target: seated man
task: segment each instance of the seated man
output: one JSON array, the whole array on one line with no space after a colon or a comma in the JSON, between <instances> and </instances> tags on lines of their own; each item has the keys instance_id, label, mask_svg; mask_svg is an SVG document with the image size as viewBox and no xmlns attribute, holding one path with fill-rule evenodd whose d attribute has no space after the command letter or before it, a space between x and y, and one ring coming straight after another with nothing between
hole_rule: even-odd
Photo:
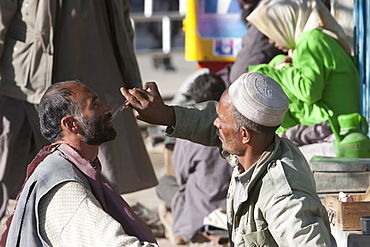
<instances>
[{"instance_id":1,"label":"seated man","mask_svg":"<svg viewBox=\"0 0 370 247\"><path fill-rule=\"evenodd\" d=\"M175 236L176 243L185 242L194 242L193 237L197 237L203 225L203 219L213 211L219 208L226 209L226 197L232 170L225 160L219 154L220 151L218 147L211 147L198 144L182 139L177 139L172 156L173 165L176 176L166 175L159 180L159 184L156 189L158 197L165 201L167 207L171 210L173 217L173 222L172 229ZM189 100L198 103L210 100L218 101L225 88L225 84L221 78L214 74L205 74L197 77L190 87L186 95Z\"/></svg>"},{"instance_id":2,"label":"seated man","mask_svg":"<svg viewBox=\"0 0 370 247\"><path fill-rule=\"evenodd\" d=\"M281 86L271 78L259 73L254 72L241 75L222 95L219 103L211 101L188 106L171 106L165 105L154 82L147 82L143 88L126 90L122 87L121 92L128 99L135 111L136 117L152 124L159 124L167 126L167 134L177 137L186 139L206 145L223 147L222 153L230 165L234 168L227 197L227 215L229 235L232 246L335 246L336 242L331 234L327 211L317 195L315 180L308 164L300 150L287 139L278 137L275 132L281 123L288 108L289 101Z\"/></svg>"},{"instance_id":3,"label":"seated man","mask_svg":"<svg viewBox=\"0 0 370 247\"><path fill-rule=\"evenodd\" d=\"M26 246L157 246L156 241L149 227L142 222L119 194L114 191L100 173L101 166L97 157L99 148L102 143L113 140L116 136L116 132L111 124L112 108L102 102L92 90L78 81L69 81L54 84L48 89L40 101L39 112L41 131L44 137L53 143L43 148L30 164L27 171L27 179L18 197L18 202L13 216L9 218L7 223L8 227L2 237L1 246Z\"/></svg>"}]
</instances>

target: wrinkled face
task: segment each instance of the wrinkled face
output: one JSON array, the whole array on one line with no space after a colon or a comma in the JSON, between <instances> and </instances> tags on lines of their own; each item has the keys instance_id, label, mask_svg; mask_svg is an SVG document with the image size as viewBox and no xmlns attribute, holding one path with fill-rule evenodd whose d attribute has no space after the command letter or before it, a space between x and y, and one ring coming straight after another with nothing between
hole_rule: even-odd
<instances>
[{"instance_id":1,"label":"wrinkled face","mask_svg":"<svg viewBox=\"0 0 370 247\"><path fill-rule=\"evenodd\" d=\"M113 140L116 136L116 133L110 120L112 115L112 108L110 107L100 100L96 94L86 86L82 85L83 86L75 86L79 89L74 90L76 94L76 103L80 105L82 115L76 118L78 121L82 130L82 136L84 136L80 139L90 145L99 145L105 142Z\"/></svg>"},{"instance_id":2,"label":"wrinkled face","mask_svg":"<svg viewBox=\"0 0 370 247\"><path fill-rule=\"evenodd\" d=\"M222 143L222 148L231 154L239 155L243 155L245 153L245 149L243 148L241 140L241 136L239 132L234 130L234 124L232 110L232 104L229 98L228 90L227 88L220 98L219 104L217 108L217 112L218 116L214 121L214 125L218 128L218 136Z\"/></svg>"}]
</instances>

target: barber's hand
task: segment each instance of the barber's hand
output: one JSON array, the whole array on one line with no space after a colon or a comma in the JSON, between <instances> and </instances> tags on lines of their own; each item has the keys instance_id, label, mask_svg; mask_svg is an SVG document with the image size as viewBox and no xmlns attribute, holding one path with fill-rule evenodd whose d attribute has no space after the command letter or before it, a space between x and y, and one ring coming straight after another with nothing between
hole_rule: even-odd
<instances>
[{"instance_id":1,"label":"barber's hand","mask_svg":"<svg viewBox=\"0 0 370 247\"><path fill-rule=\"evenodd\" d=\"M175 115L174 111L172 107L164 104L163 100L158 90L158 88L155 82L146 82L143 88L128 89L128 90L122 87L120 88L122 94L128 101L131 105L134 110L134 113L137 119L144 121L151 124L171 126L175 126Z\"/></svg>"}]
</instances>

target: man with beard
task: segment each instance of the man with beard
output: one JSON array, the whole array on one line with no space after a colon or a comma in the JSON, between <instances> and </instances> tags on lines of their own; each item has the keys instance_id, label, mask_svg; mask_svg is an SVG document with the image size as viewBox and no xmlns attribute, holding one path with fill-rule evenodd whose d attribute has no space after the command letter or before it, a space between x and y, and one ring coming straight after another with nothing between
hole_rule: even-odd
<instances>
[{"instance_id":1,"label":"man with beard","mask_svg":"<svg viewBox=\"0 0 370 247\"><path fill-rule=\"evenodd\" d=\"M130 16L129 4L127 0L95 0L91 1L81 0L31 0L0 0L0 219L4 215L9 199L15 199L25 177L27 165L41 148L49 143L40 132L36 109L43 94L51 84L73 78L82 81L99 95L102 100L115 109L122 104L118 88L122 86L129 88L142 87L142 81L134 47L134 32ZM131 111L124 111L114 119L116 132L119 136L115 140L103 143L99 149L99 159L103 165L102 174L121 195L157 186L157 179L137 122Z\"/></svg>"},{"instance_id":2,"label":"man with beard","mask_svg":"<svg viewBox=\"0 0 370 247\"><path fill-rule=\"evenodd\" d=\"M330 226L327 212L316 192L316 187L313 175L307 162L298 148L287 139L280 137L274 133L281 123L288 109L289 101L281 86L271 78L260 73L253 72L243 74L224 91L218 104L214 101L184 106L171 106L165 105L154 82L147 82L143 89L129 90L121 89L122 93L129 101L135 110L137 118L153 124L160 124L168 126L166 131L168 135L210 146L218 146L229 164L234 168L227 196L227 216L229 235L232 246L335 246L335 240L330 233Z\"/></svg>"},{"instance_id":3,"label":"man with beard","mask_svg":"<svg viewBox=\"0 0 370 247\"><path fill-rule=\"evenodd\" d=\"M7 220L7 228L2 237L0 246L46 246L157 246L156 241L149 227L143 223L124 200L109 184L100 173L101 167L98 157L99 147L102 143L113 140L116 136L116 132L111 122L112 108L102 102L94 92L85 85L77 81L68 81L54 84L49 88L41 99L39 107L39 112L41 131L44 137L53 144L42 149L28 167L27 179L18 197L18 201L14 214Z\"/></svg>"}]
</instances>

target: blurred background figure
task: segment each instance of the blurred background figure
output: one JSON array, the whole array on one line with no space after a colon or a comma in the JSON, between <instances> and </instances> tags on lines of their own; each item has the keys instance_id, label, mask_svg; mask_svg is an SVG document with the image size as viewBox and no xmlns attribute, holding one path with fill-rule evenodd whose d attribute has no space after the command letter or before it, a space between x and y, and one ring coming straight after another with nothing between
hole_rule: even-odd
<instances>
[{"instance_id":1,"label":"blurred background figure","mask_svg":"<svg viewBox=\"0 0 370 247\"><path fill-rule=\"evenodd\" d=\"M360 112L360 98L359 75L343 30L332 16L321 0L267 0L261 2L258 7L246 18L270 39L271 43L289 54L288 56L280 55L275 57L267 64L248 66L248 72L259 72L269 76L276 80L282 87L290 100L289 109L277 133L288 131L293 127L294 132L285 133L281 135L294 141L297 146L329 141L331 147L332 136L331 125L338 126L337 117L342 114ZM322 147L314 151L316 155L329 155L322 152ZM333 152L329 154L336 156Z\"/></svg>"},{"instance_id":2,"label":"blurred background figure","mask_svg":"<svg viewBox=\"0 0 370 247\"><path fill-rule=\"evenodd\" d=\"M287 54L269 43L269 39L252 24L247 21L246 18L256 7L261 0L238 0L241 8L241 18L245 23L247 31L242 39L242 49L238 52L234 62L227 65L222 69L217 71L212 66L199 69L187 78L177 92L173 99L172 104L181 104L187 102L184 94L188 89L190 85L199 74L209 73L213 71L223 79L226 85L229 85L235 81L239 76L248 71L248 67L251 65L255 65L263 63L267 63L274 57L279 54ZM213 65L210 61L208 64Z\"/></svg>"},{"instance_id":3,"label":"blurred background figure","mask_svg":"<svg viewBox=\"0 0 370 247\"><path fill-rule=\"evenodd\" d=\"M77 79L99 93L102 100L115 109L123 103L119 90L121 86L130 88L142 86L141 78L134 51L133 42L134 33L129 16L129 6L127 0L86 1L78 0L49 1L45 0L23 1L1 0L0 5L0 147L0 205L6 204L9 198L15 198L25 177L27 165L39 149L47 143L41 135L35 108L46 89L54 82ZM118 134L116 140L104 144L100 147L99 158L104 167L102 173L120 194L137 191L154 186L158 183L135 118L132 111L126 110L114 119L114 124Z\"/></svg>"},{"instance_id":4,"label":"blurred background figure","mask_svg":"<svg viewBox=\"0 0 370 247\"><path fill-rule=\"evenodd\" d=\"M276 55L283 54L288 54L280 49L279 49L269 42L269 38L264 34L259 31L253 23L251 23L246 19L259 4L261 0L238 0L241 11L240 18L244 21L247 31L242 38L241 43L241 49L237 54L233 62L228 64L220 69L216 69L223 63L219 62L207 61L206 66L198 66L202 68L199 69L192 74L185 80L172 100L171 104L180 104L186 102L186 99L183 94L189 87L196 77L202 74L211 72L220 75L227 85L229 85L235 81L239 76L248 71L248 67L252 65L256 65L270 62ZM330 8L330 0L322 0L329 10Z\"/></svg>"},{"instance_id":5,"label":"blurred background figure","mask_svg":"<svg viewBox=\"0 0 370 247\"><path fill-rule=\"evenodd\" d=\"M268 38L262 33L252 24L246 20L249 15L256 7L259 4L260 0L239 0L242 11L241 17L246 24L247 30L246 34L242 37L242 49L238 53L235 59L234 63L227 67L226 67L228 72L226 76L222 78L230 84L240 77L239 76L248 71L249 66L263 63L267 63L274 57L279 54L283 54L284 52L276 47L272 44L270 44Z\"/></svg>"},{"instance_id":6,"label":"blurred background figure","mask_svg":"<svg viewBox=\"0 0 370 247\"><path fill-rule=\"evenodd\" d=\"M280 49L279 49L269 42L269 38L263 33L252 23L247 20L247 18L258 5L261 0L238 0L240 4L242 11L241 17L243 21L245 21L247 30L246 34L242 37L242 49L238 53L233 63L227 66L222 70L218 71L217 74L221 75L225 82L230 84L240 77L239 76L248 71L248 67L252 65L256 65L270 62L276 55L283 54L288 54ZM326 7L330 10L330 0L322 0Z\"/></svg>"},{"instance_id":7,"label":"blurred background figure","mask_svg":"<svg viewBox=\"0 0 370 247\"><path fill-rule=\"evenodd\" d=\"M161 205L159 213L164 225L167 226L167 232L171 232L174 243L178 244L196 241L206 241L206 238L198 238L201 236L200 231L203 225L203 219L217 208L226 209L226 196L232 170L225 159L221 157L219 148L215 147L208 147L185 140L180 139L176 139L172 156L173 169L175 174L168 173L159 180L159 184L156 188L157 194L160 199L164 200L165 206ZM214 74L204 74L196 78L186 94L187 99L194 103L198 103L210 100L214 100L218 101L222 93L226 88L221 78ZM169 211L173 214L169 221L167 211Z\"/></svg>"}]
</instances>

